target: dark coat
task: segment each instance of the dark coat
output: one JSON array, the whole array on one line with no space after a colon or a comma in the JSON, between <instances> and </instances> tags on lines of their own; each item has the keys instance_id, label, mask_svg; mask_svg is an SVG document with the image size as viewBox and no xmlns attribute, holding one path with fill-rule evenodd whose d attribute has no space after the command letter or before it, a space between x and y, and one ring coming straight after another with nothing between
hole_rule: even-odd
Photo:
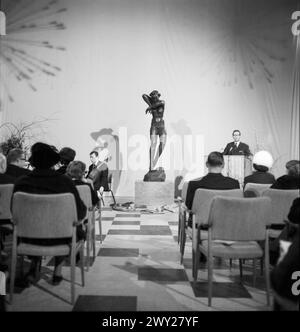
<instances>
[{"instance_id":1,"label":"dark coat","mask_svg":"<svg viewBox=\"0 0 300 332\"><path fill-rule=\"evenodd\" d=\"M223 155L243 155L247 156L251 155L251 153L248 145L244 143L240 142L237 148L234 142L230 142L232 143L228 143L224 150Z\"/></svg>"},{"instance_id":2,"label":"dark coat","mask_svg":"<svg viewBox=\"0 0 300 332\"><path fill-rule=\"evenodd\" d=\"M74 195L77 209L77 215L79 220L83 219L86 214L86 207L80 198L79 194L73 181L67 176L58 174L56 171L49 169L45 170L33 170L29 175L19 178L16 182L14 188L14 192L22 191L23 192L35 194L50 194L71 193Z\"/></svg>"},{"instance_id":3,"label":"dark coat","mask_svg":"<svg viewBox=\"0 0 300 332\"><path fill-rule=\"evenodd\" d=\"M216 190L222 190L239 189L240 187L239 182L236 180L232 178L223 176L221 173L209 173L201 179L197 181L190 181L188 187L187 191L186 202L185 203L188 209L191 209L192 207L195 191L200 188Z\"/></svg>"},{"instance_id":4,"label":"dark coat","mask_svg":"<svg viewBox=\"0 0 300 332\"><path fill-rule=\"evenodd\" d=\"M283 189L289 190L296 189L300 189L300 177L293 176L289 175L284 175L280 177L279 177L271 187L271 188L276 189Z\"/></svg>"},{"instance_id":5,"label":"dark coat","mask_svg":"<svg viewBox=\"0 0 300 332\"><path fill-rule=\"evenodd\" d=\"M15 183L16 179L16 178L9 175L5 173L5 174L0 173L0 184L11 184Z\"/></svg>"},{"instance_id":6,"label":"dark coat","mask_svg":"<svg viewBox=\"0 0 300 332\"><path fill-rule=\"evenodd\" d=\"M104 192L109 190L108 181L108 168L106 164L107 163L104 163L98 162L97 167L93 164L89 166L89 170L87 176L87 178L91 179L93 182L95 192L99 190L101 186L104 188Z\"/></svg>"},{"instance_id":7,"label":"dark coat","mask_svg":"<svg viewBox=\"0 0 300 332\"><path fill-rule=\"evenodd\" d=\"M9 164L8 166L7 164L7 169L5 174L6 174L15 178L18 178L22 176L30 174L31 172L30 170L25 168L19 167L15 165L11 164Z\"/></svg>"},{"instance_id":8,"label":"dark coat","mask_svg":"<svg viewBox=\"0 0 300 332\"><path fill-rule=\"evenodd\" d=\"M244 185L246 185L248 183L268 184L272 184L275 182L275 178L274 175L268 172L255 171L250 175L244 178Z\"/></svg>"}]
</instances>

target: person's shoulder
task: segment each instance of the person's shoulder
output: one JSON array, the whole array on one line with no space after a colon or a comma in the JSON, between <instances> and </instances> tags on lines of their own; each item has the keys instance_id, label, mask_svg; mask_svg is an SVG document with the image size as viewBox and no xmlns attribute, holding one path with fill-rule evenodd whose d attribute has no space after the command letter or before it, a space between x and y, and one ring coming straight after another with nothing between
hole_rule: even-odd
<instances>
[{"instance_id":1,"label":"person's shoulder","mask_svg":"<svg viewBox=\"0 0 300 332\"><path fill-rule=\"evenodd\" d=\"M279 177L276 179L277 184L278 183L282 183L285 182L289 180L289 176L287 175L283 175Z\"/></svg>"},{"instance_id":2,"label":"person's shoulder","mask_svg":"<svg viewBox=\"0 0 300 332\"><path fill-rule=\"evenodd\" d=\"M0 173L0 184L14 184L16 182L16 178L7 174L3 173L5 174Z\"/></svg>"},{"instance_id":3,"label":"person's shoulder","mask_svg":"<svg viewBox=\"0 0 300 332\"><path fill-rule=\"evenodd\" d=\"M245 148L249 148L249 145L243 142L240 142L240 145Z\"/></svg>"},{"instance_id":4,"label":"person's shoulder","mask_svg":"<svg viewBox=\"0 0 300 332\"><path fill-rule=\"evenodd\" d=\"M248 179L248 181L253 178L253 174L251 174L247 176L244 178L244 181L247 181Z\"/></svg>"},{"instance_id":5,"label":"person's shoulder","mask_svg":"<svg viewBox=\"0 0 300 332\"><path fill-rule=\"evenodd\" d=\"M239 182L239 181L231 177L225 177L229 183L233 185L234 188L238 188L240 187Z\"/></svg>"}]
</instances>

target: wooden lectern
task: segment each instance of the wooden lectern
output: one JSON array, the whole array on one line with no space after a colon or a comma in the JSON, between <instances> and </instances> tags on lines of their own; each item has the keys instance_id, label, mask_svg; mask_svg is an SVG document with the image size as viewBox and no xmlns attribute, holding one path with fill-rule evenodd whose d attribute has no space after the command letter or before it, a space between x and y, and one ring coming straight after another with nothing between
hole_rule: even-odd
<instances>
[{"instance_id":1,"label":"wooden lectern","mask_svg":"<svg viewBox=\"0 0 300 332\"><path fill-rule=\"evenodd\" d=\"M223 176L228 176L238 180L241 186L243 186L244 178L252 173L252 161L248 158L243 155L225 155L224 158L224 168L222 172Z\"/></svg>"}]
</instances>

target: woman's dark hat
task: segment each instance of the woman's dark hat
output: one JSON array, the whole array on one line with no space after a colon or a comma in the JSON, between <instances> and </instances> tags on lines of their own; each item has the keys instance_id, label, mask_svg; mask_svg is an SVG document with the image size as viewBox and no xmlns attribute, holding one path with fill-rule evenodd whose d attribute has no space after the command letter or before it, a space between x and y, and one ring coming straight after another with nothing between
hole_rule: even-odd
<instances>
[{"instance_id":1,"label":"woman's dark hat","mask_svg":"<svg viewBox=\"0 0 300 332\"><path fill-rule=\"evenodd\" d=\"M31 148L31 156L29 159L30 164L34 167L38 169L48 169L50 168L59 162L60 158L60 156L55 147L44 143L39 142L34 144Z\"/></svg>"}]
</instances>

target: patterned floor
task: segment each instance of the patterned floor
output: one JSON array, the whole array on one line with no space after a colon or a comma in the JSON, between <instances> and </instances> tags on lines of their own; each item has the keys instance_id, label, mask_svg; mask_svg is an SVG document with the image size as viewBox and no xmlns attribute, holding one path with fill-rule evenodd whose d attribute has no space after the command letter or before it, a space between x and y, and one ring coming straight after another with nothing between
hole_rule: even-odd
<instances>
[{"instance_id":1,"label":"patterned floor","mask_svg":"<svg viewBox=\"0 0 300 332\"><path fill-rule=\"evenodd\" d=\"M13 305L7 304L7 311L203 311L237 311L267 310L265 293L264 280L260 275L258 267L256 287L252 287L252 262L246 262L244 266L244 274L242 284L239 277L238 261L234 261L230 270L228 262L216 261L214 271L213 300L211 309L207 305L207 270L205 264L201 263L197 285L193 287L191 272L191 241L187 242L183 265L180 264L179 253L179 247L177 241L177 213L167 212L163 214L155 214L126 213L114 211L109 208L104 208L102 222L103 236L101 245L99 234L97 244L97 255L89 271L85 273L86 281L85 287L80 287L80 270L76 268L76 302L73 307L70 303L70 277L68 263L63 269L64 280L57 287L51 284L53 265L53 259L43 261L42 277L38 284L24 289L16 287Z\"/></svg>"}]
</instances>

